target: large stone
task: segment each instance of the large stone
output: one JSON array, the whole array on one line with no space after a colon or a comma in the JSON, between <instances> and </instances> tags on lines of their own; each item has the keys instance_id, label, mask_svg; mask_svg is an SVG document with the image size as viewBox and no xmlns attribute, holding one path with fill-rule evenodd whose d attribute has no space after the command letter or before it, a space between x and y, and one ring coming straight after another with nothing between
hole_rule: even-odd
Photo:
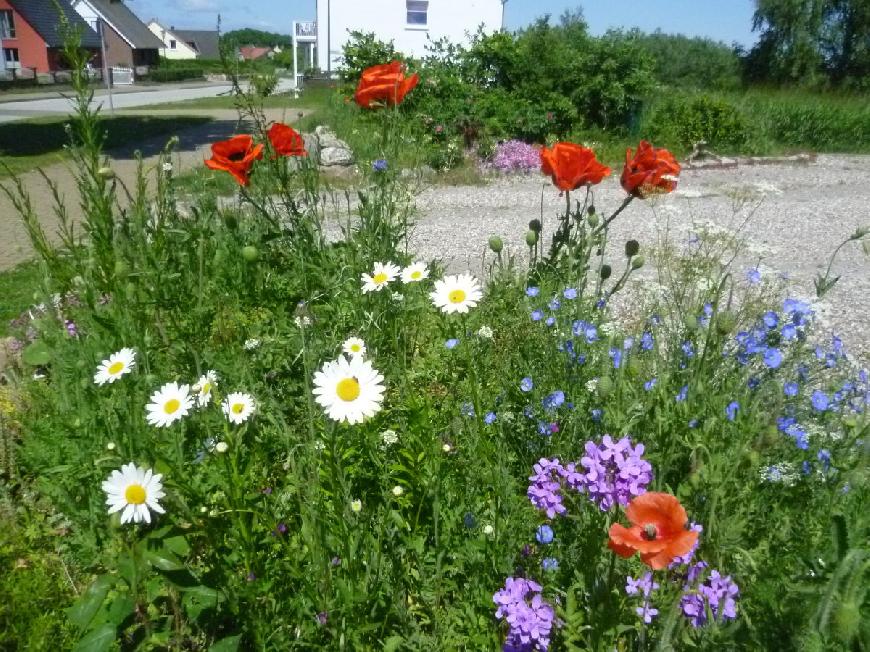
<instances>
[{"instance_id":1,"label":"large stone","mask_svg":"<svg viewBox=\"0 0 870 652\"><path fill-rule=\"evenodd\" d=\"M349 148L343 147L323 147L320 152L320 165L325 167L338 166L347 166L352 165L354 160L353 153Z\"/></svg>"},{"instance_id":2,"label":"large stone","mask_svg":"<svg viewBox=\"0 0 870 652\"><path fill-rule=\"evenodd\" d=\"M315 132L321 149L334 148L351 150L347 143L337 138L336 134L326 126L317 126Z\"/></svg>"}]
</instances>

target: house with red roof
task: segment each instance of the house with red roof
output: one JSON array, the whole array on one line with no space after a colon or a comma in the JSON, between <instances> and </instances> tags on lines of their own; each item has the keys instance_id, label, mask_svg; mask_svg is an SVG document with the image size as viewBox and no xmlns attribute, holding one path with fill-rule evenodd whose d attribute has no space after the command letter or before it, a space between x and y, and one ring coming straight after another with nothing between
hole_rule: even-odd
<instances>
[{"instance_id":1,"label":"house with red roof","mask_svg":"<svg viewBox=\"0 0 870 652\"><path fill-rule=\"evenodd\" d=\"M243 46L239 48L240 57L244 60L249 61L260 59L264 57L270 57L274 51L272 47Z\"/></svg>"}]
</instances>

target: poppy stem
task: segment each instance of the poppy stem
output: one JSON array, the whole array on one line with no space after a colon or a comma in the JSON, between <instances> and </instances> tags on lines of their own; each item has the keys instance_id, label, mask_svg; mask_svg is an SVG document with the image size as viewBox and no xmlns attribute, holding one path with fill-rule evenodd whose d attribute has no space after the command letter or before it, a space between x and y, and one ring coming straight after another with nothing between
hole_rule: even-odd
<instances>
[{"instance_id":1,"label":"poppy stem","mask_svg":"<svg viewBox=\"0 0 870 652\"><path fill-rule=\"evenodd\" d=\"M610 223L633 201L635 195L629 195L623 202L618 209L599 226L596 232L599 232L607 228Z\"/></svg>"}]
</instances>

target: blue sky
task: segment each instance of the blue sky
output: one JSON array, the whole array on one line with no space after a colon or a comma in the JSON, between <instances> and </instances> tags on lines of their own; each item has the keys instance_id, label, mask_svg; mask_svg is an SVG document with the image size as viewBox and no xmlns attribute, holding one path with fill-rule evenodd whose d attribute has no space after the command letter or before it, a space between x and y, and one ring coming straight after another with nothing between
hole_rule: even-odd
<instances>
[{"instance_id":1,"label":"blue sky","mask_svg":"<svg viewBox=\"0 0 870 652\"><path fill-rule=\"evenodd\" d=\"M508 0L506 7L506 22L511 29L529 24L536 17L548 13L557 18L563 11L581 6L593 33L601 33L611 27L638 27L649 32L660 27L663 31L710 37L730 44L733 40L748 46L755 41L751 28L751 19L754 8L754 0L586 0ZM314 18L316 0L189 0L128 0L129 6L143 19L158 18L161 22L181 28L214 28L218 12L222 15L224 30L246 27L289 33L293 19L304 20Z\"/></svg>"}]
</instances>

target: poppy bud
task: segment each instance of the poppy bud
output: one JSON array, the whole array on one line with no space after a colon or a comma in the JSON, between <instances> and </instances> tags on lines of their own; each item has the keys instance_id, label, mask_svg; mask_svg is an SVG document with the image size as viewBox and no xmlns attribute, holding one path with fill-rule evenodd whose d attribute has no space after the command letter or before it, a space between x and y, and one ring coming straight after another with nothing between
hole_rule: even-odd
<instances>
[{"instance_id":1,"label":"poppy bud","mask_svg":"<svg viewBox=\"0 0 870 652\"><path fill-rule=\"evenodd\" d=\"M229 229L234 230L238 227L238 220L236 215L231 213L224 213L224 223Z\"/></svg>"},{"instance_id":2,"label":"poppy bud","mask_svg":"<svg viewBox=\"0 0 870 652\"><path fill-rule=\"evenodd\" d=\"M636 378L641 375L642 370L642 366L640 362L636 359L632 359L629 363L627 369L630 377Z\"/></svg>"},{"instance_id":3,"label":"poppy bud","mask_svg":"<svg viewBox=\"0 0 870 652\"><path fill-rule=\"evenodd\" d=\"M542 222L538 219L534 219L529 222L529 229L536 233L540 233L542 229Z\"/></svg>"},{"instance_id":4,"label":"poppy bud","mask_svg":"<svg viewBox=\"0 0 870 652\"><path fill-rule=\"evenodd\" d=\"M537 244L538 238L538 234L533 230L529 230L526 235L526 242L529 247L533 247Z\"/></svg>"},{"instance_id":5,"label":"poppy bud","mask_svg":"<svg viewBox=\"0 0 870 652\"><path fill-rule=\"evenodd\" d=\"M630 258L638 254L639 250L639 245L638 241L632 239L625 243L625 255Z\"/></svg>"},{"instance_id":6,"label":"poppy bud","mask_svg":"<svg viewBox=\"0 0 870 652\"><path fill-rule=\"evenodd\" d=\"M587 224L592 228L596 227L599 223L599 218L596 212L589 212L587 216Z\"/></svg>"},{"instance_id":7,"label":"poppy bud","mask_svg":"<svg viewBox=\"0 0 870 652\"><path fill-rule=\"evenodd\" d=\"M610 277L612 273L612 269L610 265L605 264L600 267L600 276L602 280L606 280Z\"/></svg>"},{"instance_id":8,"label":"poppy bud","mask_svg":"<svg viewBox=\"0 0 870 652\"><path fill-rule=\"evenodd\" d=\"M242 248L242 256L246 262L254 262L259 258L259 253L256 247L249 245Z\"/></svg>"},{"instance_id":9,"label":"poppy bud","mask_svg":"<svg viewBox=\"0 0 870 652\"><path fill-rule=\"evenodd\" d=\"M684 327L689 331L695 331L698 327L698 323L697 318L692 315L686 315L683 321Z\"/></svg>"},{"instance_id":10,"label":"poppy bud","mask_svg":"<svg viewBox=\"0 0 870 652\"><path fill-rule=\"evenodd\" d=\"M488 243L491 250L495 253L500 253L503 248L503 240L498 236L494 235L489 237Z\"/></svg>"},{"instance_id":11,"label":"poppy bud","mask_svg":"<svg viewBox=\"0 0 870 652\"><path fill-rule=\"evenodd\" d=\"M101 178L106 179L110 179L114 178L115 174L113 170L109 167L100 167L97 173Z\"/></svg>"},{"instance_id":12,"label":"poppy bud","mask_svg":"<svg viewBox=\"0 0 870 652\"><path fill-rule=\"evenodd\" d=\"M637 270L641 268L645 265L645 256L637 256L632 259L631 266L632 270Z\"/></svg>"},{"instance_id":13,"label":"poppy bud","mask_svg":"<svg viewBox=\"0 0 870 652\"><path fill-rule=\"evenodd\" d=\"M718 333L724 336L730 334L736 326L737 318L735 314L731 311L724 311L719 313L716 320L716 328Z\"/></svg>"},{"instance_id":14,"label":"poppy bud","mask_svg":"<svg viewBox=\"0 0 870 652\"><path fill-rule=\"evenodd\" d=\"M701 482L701 476L699 472L694 472L689 475L689 482L692 487L696 489L700 486Z\"/></svg>"}]
</instances>

